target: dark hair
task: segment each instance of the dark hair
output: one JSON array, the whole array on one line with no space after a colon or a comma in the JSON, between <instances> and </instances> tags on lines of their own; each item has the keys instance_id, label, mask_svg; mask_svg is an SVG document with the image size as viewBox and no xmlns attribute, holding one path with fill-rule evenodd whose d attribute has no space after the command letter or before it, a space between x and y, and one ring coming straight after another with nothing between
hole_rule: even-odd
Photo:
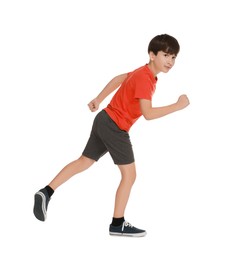
<instances>
[{"instance_id":1,"label":"dark hair","mask_svg":"<svg viewBox=\"0 0 225 260\"><path fill-rule=\"evenodd\" d=\"M167 34L161 34L163 35L158 35L153 38L150 42L148 48L148 52L149 54L151 50L156 56L158 52L158 51L162 51L166 53L171 54L177 55L179 53L180 47L178 41L173 37Z\"/></svg>"}]
</instances>

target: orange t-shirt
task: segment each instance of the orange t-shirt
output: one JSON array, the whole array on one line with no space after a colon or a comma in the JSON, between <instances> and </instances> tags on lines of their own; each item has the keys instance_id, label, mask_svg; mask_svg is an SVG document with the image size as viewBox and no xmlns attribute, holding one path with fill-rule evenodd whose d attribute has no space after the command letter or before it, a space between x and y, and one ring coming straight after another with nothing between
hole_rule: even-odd
<instances>
[{"instance_id":1,"label":"orange t-shirt","mask_svg":"<svg viewBox=\"0 0 225 260\"><path fill-rule=\"evenodd\" d=\"M129 73L127 77L121 85L106 108L104 109L111 118L118 126L122 130L128 131L131 127L137 120L142 114L140 108L139 99L143 99L152 100L152 96L155 90L157 79L153 74L149 68L147 64Z\"/></svg>"}]
</instances>

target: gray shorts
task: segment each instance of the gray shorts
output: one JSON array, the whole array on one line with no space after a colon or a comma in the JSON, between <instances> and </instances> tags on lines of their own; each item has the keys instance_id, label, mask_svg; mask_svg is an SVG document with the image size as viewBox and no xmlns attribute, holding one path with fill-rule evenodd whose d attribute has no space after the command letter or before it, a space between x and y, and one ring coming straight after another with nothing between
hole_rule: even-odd
<instances>
[{"instance_id":1,"label":"gray shorts","mask_svg":"<svg viewBox=\"0 0 225 260\"><path fill-rule=\"evenodd\" d=\"M120 165L129 164L134 162L134 156L132 146L128 132L121 130L116 124L108 115L105 110L103 110L97 114L94 120L90 137L84 150L82 154L87 157L92 159L96 161L105 154L109 152L115 164Z\"/></svg>"}]
</instances>

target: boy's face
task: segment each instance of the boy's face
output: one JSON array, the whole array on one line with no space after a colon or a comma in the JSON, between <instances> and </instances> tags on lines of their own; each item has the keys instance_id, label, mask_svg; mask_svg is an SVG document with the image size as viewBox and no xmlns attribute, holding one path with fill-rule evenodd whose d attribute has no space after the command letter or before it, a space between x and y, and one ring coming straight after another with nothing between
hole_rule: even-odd
<instances>
[{"instance_id":1,"label":"boy's face","mask_svg":"<svg viewBox=\"0 0 225 260\"><path fill-rule=\"evenodd\" d=\"M161 72L167 73L174 65L175 63L176 55L172 54L169 54L162 51L159 51L156 56L153 52L150 52L150 65L153 70L154 73L157 74Z\"/></svg>"}]
</instances>

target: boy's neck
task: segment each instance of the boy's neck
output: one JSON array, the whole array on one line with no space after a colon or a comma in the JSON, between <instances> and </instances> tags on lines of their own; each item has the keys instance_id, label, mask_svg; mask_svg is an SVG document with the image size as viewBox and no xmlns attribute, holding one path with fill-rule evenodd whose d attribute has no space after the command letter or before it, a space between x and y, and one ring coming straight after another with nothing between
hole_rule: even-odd
<instances>
[{"instance_id":1,"label":"boy's neck","mask_svg":"<svg viewBox=\"0 0 225 260\"><path fill-rule=\"evenodd\" d=\"M156 77L158 76L156 75L160 72L157 72L155 68L153 63L150 61L148 64L148 66L151 71L154 75Z\"/></svg>"}]
</instances>

